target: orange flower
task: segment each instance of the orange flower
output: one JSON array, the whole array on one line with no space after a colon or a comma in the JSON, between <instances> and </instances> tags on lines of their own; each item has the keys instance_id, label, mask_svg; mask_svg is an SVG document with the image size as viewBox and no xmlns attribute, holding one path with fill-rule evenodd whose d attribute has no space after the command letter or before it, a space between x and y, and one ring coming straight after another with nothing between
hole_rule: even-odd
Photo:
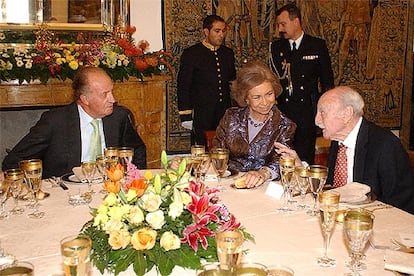
<instances>
[{"instance_id":1,"label":"orange flower","mask_svg":"<svg viewBox=\"0 0 414 276\"><path fill-rule=\"evenodd\" d=\"M143 60L141 59L137 59L135 62L135 66L137 70L142 71L146 70L148 68L148 64Z\"/></svg>"},{"instance_id":2,"label":"orange flower","mask_svg":"<svg viewBox=\"0 0 414 276\"><path fill-rule=\"evenodd\" d=\"M138 197L142 196L145 191L147 187L147 184L146 184L144 179L142 178L138 179L134 179L130 184L129 182L126 186L127 190L131 189L135 190L136 193Z\"/></svg>"},{"instance_id":3,"label":"orange flower","mask_svg":"<svg viewBox=\"0 0 414 276\"><path fill-rule=\"evenodd\" d=\"M121 189L121 185L119 181L106 181L104 184L104 189L110 193L118 193L120 190Z\"/></svg>"},{"instance_id":4,"label":"orange flower","mask_svg":"<svg viewBox=\"0 0 414 276\"><path fill-rule=\"evenodd\" d=\"M133 233L130 241L134 249L139 250L149 250L153 248L155 244L156 240L157 233L156 231L149 228L141 228Z\"/></svg>"},{"instance_id":5,"label":"orange flower","mask_svg":"<svg viewBox=\"0 0 414 276\"><path fill-rule=\"evenodd\" d=\"M123 178L124 174L124 169L122 165L120 164L115 165L117 166L112 166L108 169L106 169L106 173L109 179L114 182L118 182L119 181Z\"/></svg>"},{"instance_id":6,"label":"orange flower","mask_svg":"<svg viewBox=\"0 0 414 276\"><path fill-rule=\"evenodd\" d=\"M154 67L158 65L158 60L156 58L152 57L146 57L145 60L150 66Z\"/></svg>"},{"instance_id":7,"label":"orange flower","mask_svg":"<svg viewBox=\"0 0 414 276\"><path fill-rule=\"evenodd\" d=\"M136 32L136 27L134 26L126 26L125 31L128 33L132 34Z\"/></svg>"},{"instance_id":8,"label":"orange flower","mask_svg":"<svg viewBox=\"0 0 414 276\"><path fill-rule=\"evenodd\" d=\"M148 48L150 44L149 43L149 42L145 40L141 40L140 42L139 40L138 47L144 51Z\"/></svg>"}]
</instances>

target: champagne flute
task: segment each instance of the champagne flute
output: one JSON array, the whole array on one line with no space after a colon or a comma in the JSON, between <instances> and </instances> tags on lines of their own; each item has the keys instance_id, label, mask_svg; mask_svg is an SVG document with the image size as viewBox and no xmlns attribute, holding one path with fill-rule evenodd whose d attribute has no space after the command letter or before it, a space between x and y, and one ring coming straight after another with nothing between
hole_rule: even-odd
<instances>
[{"instance_id":1,"label":"champagne flute","mask_svg":"<svg viewBox=\"0 0 414 276\"><path fill-rule=\"evenodd\" d=\"M235 230L232 231L228 230L227 231L217 232L215 237L216 241L217 251L217 255L222 269L228 268L231 272L235 269L240 262L242 254L242 247L244 239L242 232Z\"/></svg>"},{"instance_id":2,"label":"champagne flute","mask_svg":"<svg viewBox=\"0 0 414 276\"><path fill-rule=\"evenodd\" d=\"M312 193L314 200L313 208L307 211L308 216L309 215L314 216L318 215L319 212L316 208L318 195L321 190L322 190L326 180L327 176L327 167L319 165L311 165L308 170L308 177L309 181L310 189Z\"/></svg>"},{"instance_id":3,"label":"champagne flute","mask_svg":"<svg viewBox=\"0 0 414 276\"><path fill-rule=\"evenodd\" d=\"M300 192L301 202L296 206L300 209L304 209L308 207L310 207L309 206L305 204L305 200L306 194L309 188L308 169L307 167L298 167L296 168L295 169L295 176Z\"/></svg>"},{"instance_id":4,"label":"champagne flute","mask_svg":"<svg viewBox=\"0 0 414 276\"><path fill-rule=\"evenodd\" d=\"M193 171L194 169L194 174L198 183L199 179L200 181L200 175L199 177L200 171L199 172L200 168L201 161L200 156L203 154L205 154L205 146L203 145L197 145L197 144L191 146L191 151L192 167Z\"/></svg>"},{"instance_id":5,"label":"champagne flute","mask_svg":"<svg viewBox=\"0 0 414 276\"><path fill-rule=\"evenodd\" d=\"M82 172L88 185L88 193L93 194L94 192L92 189L92 181L95 174L96 167L96 163L94 162L82 162L81 165Z\"/></svg>"},{"instance_id":6,"label":"champagne flute","mask_svg":"<svg viewBox=\"0 0 414 276\"><path fill-rule=\"evenodd\" d=\"M39 159L30 159L28 160L24 160L20 161L20 166L24 173L26 182L31 190L32 192L32 197L34 200L34 211L27 215L31 218L42 218L46 213L38 211L38 194L40 190L41 186L42 170L42 161Z\"/></svg>"},{"instance_id":7,"label":"champagne flute","mask_svg":"<svg viewBox=\"0 0 414 276\"><path fill-rule=\"evenodd\" d=\"M89 275L89 267L90 259L89 255L91 250L91 246L92 244L91 240L88 236L80 234L75 236L69 236L62 239L60 243L61 247L61 252L63 259L64 268L65 276L80 276Z\"/></svg>"},{"instance_id":8,"label":"champagne flute","mask_svg":"<svg viewBox=\"0 0 414 276\"><path fill-rule=\"evenodd\" d=\"M109 147L104 149L104 154L106 162L106 168L108 169L113 166L116 166L119 162L119 149L116 147Z\"/></svg>"},{"instance_id":9,"label":"champagne flute","mask_svg":"<svg viewBox=\"0 0 414 276\"><path fill-rule=\"evenodd\" d=\"M344 217L344 225L343 229L346 237L348 246L351 251L351 259L347 264L351 269L351 273L348 275L360 275L359 271L366 269L366 264L362 263L361 260L366 244L370 237L372 233L374 218L373 213L363 208L357 209L351 209L346 211Z\"/></svg>"},{"instance_id":10,"label":"champagne flute","mask_svg":"<svg viewBox=\"0 0 414 276\"><path fill-rule=\"evenodd\" d=\"M324 240L324 255L316 260L320 266L327 267L331 267L336 265L336 261L328 256L327 253L329 245L331 234L334 228L336 219L336 214L338 210L339 204L340 195L338 192L330 190L332 191L328 191L320 193L318 198L319 202L320 218L320 222L323 234Z\"/></svg>"},{"instance_id":11,"label":"champagne flute","mask_svg":"<svg viewBox=\"0 0 414 276\"><path fill-rule=\"evenodd\" d=\"M10 169L5 171L5 181L9 182L10 190L11 190L14 201L14 208L9 212L14 215L19 215L23 213L24 212L24 208L20 206L19 205L19 200L18 198L22 190L23 186L24 177L24 173L22 170L18 169Z\"/></svg>"},{"instance_id":12,"label":"champagne flute","mask_svg":"<svg viewBox=\"0 0 414 276\"><path fill-rule=\"evenodd\" d=\"M227 169L229 157L229 153L228 149L222 148L213 148L210 153L210 155L211 161L215 170L217 174L218 184L217 188L222 191L226 190L225 189L221 184L221 179Z\"/></svg>"},{"instance_id":13,"label":"champagne flute","mask_svg":"<svg viewBox=\"0 0 414 276\"><path fill-rule=\"evenodd\" d=\"M0 204L1 208L0 213L0 220L5 219L7 219L9 215L7 211L6 213L4 206L7 199L9 189L9 185L8 181L4 180L0 180Z\"/></svg>"},{"instance_id":14,"label":"champagne flute","mask_svg":"<svg viewBox=\"0 0 414 276\"><path fill-rule=\"evenodd\" d=\"M118 149L119 159L119 160L121 164L124 168L124 182L126 182L126 180L128 173L128 163L131 163L134 155L134 151L132 147L121 147Z\"/></svg>"},{"instance_id":15,"label":"champagne flute","mask_svg":"<svg viewBox=\"0 0 414 276\"><path fill-rule=\"evenodd\" d=\"M198 170L199 174L199 178L198 181L202 181L203 182L205 181L205 177L207 172L210 167L211 161L209 153L202 153L204 154L200 154L198 157L200 160L200 162Z\"/></svg>"},{"instance_id":16,"label":"champagne flute","mask_svg":"<svg viewBox=\"0 0 414 276\"><path fill-rule=\"evenodd\" d=\"M292 179L295 169L295 159L287 156L281 156L279 162L281 178L281 182L283 187L283 191L284 205L280 208L277 210L280 212L285 213L293 211L294 210L289 207L289 200L291 197L291 183Z\"/></svg>"}]
</instances>

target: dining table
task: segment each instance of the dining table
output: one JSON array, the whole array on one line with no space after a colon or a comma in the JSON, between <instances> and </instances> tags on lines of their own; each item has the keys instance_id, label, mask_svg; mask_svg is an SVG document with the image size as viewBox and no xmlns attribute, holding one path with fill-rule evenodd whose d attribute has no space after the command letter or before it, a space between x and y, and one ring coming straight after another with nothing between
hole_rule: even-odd
<instances>
[{"instance_id":1,"label":"dining table","mask_svg":"<svg viewBox=\"0 0 414 276\"><path fill-rule=\"evenodd\" d=\"M309 216L304 209L295 209L291 212L283 213L277 209L283 206L283 199L269 193L270 186L281 185L277 182L267 182L254 189L236 189L233 184L238 175L231 175L222 179L221 183L224 189L219 192L219 202L226 205L228 209L254 238L254 242L246 241L243 245L245 252L241 261L247 263L258 263L269 266L280 264L291 268L296 275L342 275L350 271L346 264L350 259L350 252L347 246L342 223L336 223L328 249L328 255L336 260L336 265L332 267L322 267L317 264L317 258L323 255L323 237L318 216ZM8 219L0 220L0 240L3 250L15 256L17 260L30 262L35 266L35 276L53 276L64 275L59 241L66 236L78 233L84 224L92 218L90 208L97 208L105 196L100 192L102 184L96 183L91 186L95 192L92 200L89 204L73 206L68 203L68 194L87 191L87 184L65 182L69 189L64 191L60 186L53 185L48 181L43 181L42 190L50 195L40 201L39 209L45 212L45 216L37 220L26 216L31 210L27 208L22 215L10 215ZM392 239L398 239L400 234L414 234L414 215L379 201L375 201L361 206L372 211L375 217L372 237L367 245L363 261L367 267L361 275L395 275L393 271L385 269L385 260L386 250L395 250ZM196 271L175 266L172 275L196 275ZM205 181L206 186L213 187L218 183L213 177ZM360 207L347 204L340 204L340 210ZM307 194L305 202L312 206L313 199L312 194ZM6 211L13 208L13 199L6 202ZM132 267L119 275L134 275ZM90 275L102 275L93 266ZM154 268L148 275L158 275ZM20 201L20 205L25 205L26 201ZM298 201L299 197L294 197L293 201ZM104 275L111 275L105 272Z\"/></svg>"}]
</instances>

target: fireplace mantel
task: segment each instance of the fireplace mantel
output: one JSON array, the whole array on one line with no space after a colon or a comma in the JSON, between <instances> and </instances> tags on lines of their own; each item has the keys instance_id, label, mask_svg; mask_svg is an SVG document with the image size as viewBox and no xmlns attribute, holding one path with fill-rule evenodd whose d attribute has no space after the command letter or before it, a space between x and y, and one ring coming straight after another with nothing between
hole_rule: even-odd
<instances>
[{"instance_id":1,"label":"fireplace mantel","mask_svg":"<svg viewBox=\"0 0 414 276\"><path fill-rule=\"evenodd\" d=\"M130 109L134 116L136 129L147 146L147 164L148 168L160 168L160 152L166 148L166 83L171 77L167 75L163 76L154 76L150 78L145 78L143 81L133 78L123 82L116 82L114 86L114 95L119 105L122 105ZM0 109L5 110L13 108L38 107L49 107L65 105L73 101L73 94L71 88L71 81L49 80L46 84L36 83L20 84L13 82L2 82L0 85Z\"/></svg>"}]
</instances>

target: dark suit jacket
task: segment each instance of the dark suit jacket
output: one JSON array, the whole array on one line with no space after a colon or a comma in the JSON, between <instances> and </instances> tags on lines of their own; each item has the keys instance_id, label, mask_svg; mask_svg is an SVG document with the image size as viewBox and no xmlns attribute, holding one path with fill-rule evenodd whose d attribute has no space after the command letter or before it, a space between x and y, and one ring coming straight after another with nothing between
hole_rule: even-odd
<instances>
[{"instance_id":1,"label":"dark suit jacket","mask_svg":"<svg viewBox=\"0 0 414 276\"><path fill-rule=\"evenodd\" d=\"M357 138L355 152L353 171L353 181L363 183L369 185L379 200L414 214L414 181L413 172L411 169L408 154L397 137L389 131L363 119ZM333 183L333 176L338 147L338 142L332 141L328 159L328 165L329 169L327 183Z\"/></svg>"},{"instance_id":2,"label":"dark suit jacket","mask_svg":"<svg viewBox=\"0 0 414 276\"><path fill-rule=\"evenodd\" d=\"M230 81L235 79L236 74L234 52L229 48L221 45L217 51L212 51L206 47L200 42L184 50L180 60L180 67L177 78L177 85L178 107L180 111L189 110L194 110L194 113L186 115L180 117L182 121L188 121L193 120L193 126L198 144L204 144L204 130L215 130L226 109L231 106L230 91Z\"/></svg>"},{"instance_id":3,"label":"dark suit jacket","mask_svg":"<svg viewBox=\"0 0 414 276\"><path fill-rule=\"evenodd\" d=\"M81 165L81 145L80 120L76 101L66 106L50 110L43 113L41 117L34 127L31 128L29 133L18 143L6 157L3 162L3 170L10 168L17 168L19 160L37 158L42 159L43 165L43 178L48 178L52 176L58 176L71 171L73 167ZM125 108L119 106L115 106L112 114L102 119L105 137L105 142L107 147L113 146L116 147L126 146L135 148L133 162L139 168L146 168L146 147L142 140L134 128L130 111Z\"/></svg>"},{"instance_id":4,"label":"dark suit jacket","mask_svg":"<svg viewBox=\"0 0 414 276\"><path fill-rule=\"evenodd\" d=\"M316 129L314 119L316 112L316 105L321 93L334 87L333 73L328 49L324 40L304 34L303 38L299 47L293 56L288 39L280 39L273 42L271 46L271 55L272 53L271 65L272 69L278 74L283 89L282 93L278 98L278 109L297 124L294 146L302 160L313 163L313 159L316 135ZM289 95L288 88L289 84L287 75L283 77L287 70L290 65L290 74L293 87L293 93ZM321 91L319 91L319 82L321 87Z\"/></svg>"}]
</instances>

